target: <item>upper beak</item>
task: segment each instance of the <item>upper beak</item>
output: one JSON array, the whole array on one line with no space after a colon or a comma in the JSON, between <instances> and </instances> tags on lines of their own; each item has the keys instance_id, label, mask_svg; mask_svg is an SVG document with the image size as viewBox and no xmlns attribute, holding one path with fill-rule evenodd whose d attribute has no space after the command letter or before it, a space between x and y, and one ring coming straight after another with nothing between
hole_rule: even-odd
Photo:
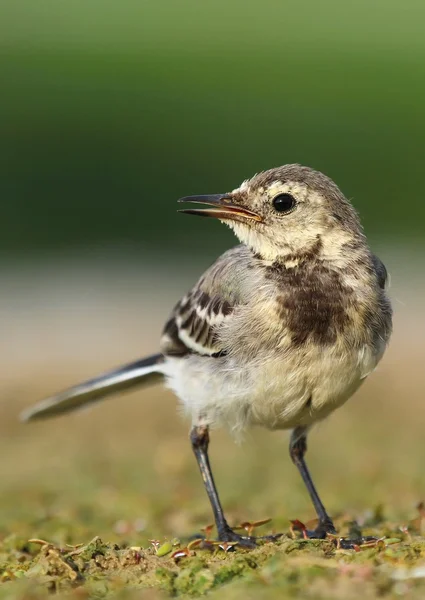
<instances>
[{"instance_id":1,"label":"upper beak","mask_svg":"<svg viewBox=\"0 0 425 600\"><path fill-rule=\"evenodd\" d=\"M260 222L262 221L261 216L239 205L232 203L231 197L227 194L216 194L214 195L207 195L189 196L179 199L178 202L187 202L191 203L204 204L212 207L213 208L201 209L185 209L179 210L179 212L201 216L214 217L221 219L225 219L238 220L239 217Z\"/></svg>"}]
</instances>

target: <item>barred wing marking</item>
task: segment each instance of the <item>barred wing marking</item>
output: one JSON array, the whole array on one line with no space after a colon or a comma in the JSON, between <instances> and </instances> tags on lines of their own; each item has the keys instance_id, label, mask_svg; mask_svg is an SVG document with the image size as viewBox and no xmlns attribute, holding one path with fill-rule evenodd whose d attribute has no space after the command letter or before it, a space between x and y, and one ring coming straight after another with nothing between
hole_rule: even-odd
<instances>
[{"instance_id":1,"label":"barred wing marking","mask_svg":"<svg viewBox=\"0 0 425 600\"><path fill-rule=\"evenodd\" d=\"M190 352L211 356L219 354L223 351L217 332L218 327L232 314L233 308L228 301L216 296L211 297L200 288L196 288L182 299L176 306L172 315L164 329L161 347L164 354L173 355L184 355Z\"/></svg>"}]
</instances>

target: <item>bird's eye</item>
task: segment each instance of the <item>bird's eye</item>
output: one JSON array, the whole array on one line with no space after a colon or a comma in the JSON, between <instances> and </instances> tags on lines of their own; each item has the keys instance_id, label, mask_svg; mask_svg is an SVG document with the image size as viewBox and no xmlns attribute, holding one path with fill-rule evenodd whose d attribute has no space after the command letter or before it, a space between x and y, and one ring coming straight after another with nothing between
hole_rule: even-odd
<instances>
[{"instance_id":1,"label":"bird's eye","mask_svg":"<svg viewBox=\"0 0 425 600\"><path fill-rule=\"evenodd\" d=\"M293 196L287 193L283 193L278 195L273 199L273 203L274 209L278 212L282 212L282 213L291 211L294 207L296 202Z\"/></svg>"}]
</instances>

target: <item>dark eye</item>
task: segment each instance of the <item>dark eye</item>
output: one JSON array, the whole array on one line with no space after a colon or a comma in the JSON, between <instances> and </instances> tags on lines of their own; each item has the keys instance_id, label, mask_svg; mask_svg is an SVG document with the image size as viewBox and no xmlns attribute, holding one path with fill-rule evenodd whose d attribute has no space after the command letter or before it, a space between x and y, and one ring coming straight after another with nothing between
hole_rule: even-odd
<instances>
[{"instance_id":1,"label":"dark eye","mask_svg":"<svg viewBox=\"0 0 425 600\"><path fill-rule=\"evenodd\" d=\"M286 193L282 193L284 194L280 194L273 199L273 205L276 211L281 212L289 212L294 208L295 204L295 200L292 195Z\"/></svg>"}]
</instances>

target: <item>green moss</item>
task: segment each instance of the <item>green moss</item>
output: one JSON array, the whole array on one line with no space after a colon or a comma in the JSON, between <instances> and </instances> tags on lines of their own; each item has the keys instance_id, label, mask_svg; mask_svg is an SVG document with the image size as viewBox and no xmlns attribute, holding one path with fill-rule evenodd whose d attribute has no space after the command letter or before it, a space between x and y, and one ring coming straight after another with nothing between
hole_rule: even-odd
<instances>
[{"instance_id":1,"label":"green moss","mask_svg":"<svg viewBox=\"0 0 425 600\"><path fill-rule=\"evenodd\" d=\"M357 552L353 550L339 550L331 540L309 540L284 538L276 544L266 544L251 551L240 549L232 552L197 550L176 563L170 554L159 556L154 550L108 543L97 537L81 547L63 547L48 543L31 544L11 537L0 543L0 554L2 558L0 596L3 589L16 590L14 599L26 600L28 588L32 590L36 599L51 590L67 598L82 594L84 598L106 599L119 598L141 598L157 589L153 598L188 597L200 597L206 594L225 593L239 600L252 594L290 598L300 598L306 589L314 591L315 597L326 600L338 597L333 591L355 598L360 581L376 595L392 594L393 589L411 588L409 572L418 564L422 564L425 557L425 539L416 535L414 539L390 540L390 544L380 543L374 547L366 547ZM415 590L425 592L425 580L415 575Z\"/></svg>"},{"instance_id":2,"label":"green moss","mask_svg":"<svg viewBox=\"0 0 425 600\"><path fill-rule=\"evenodd\" d=\"M100 556L104 556L108 552L110 548L107 544L103 543L99 536L97 536L86 545L78 554L79 559L84 561L88 561L95 558L100 555Z\"/></svg>"},{"instance_id":3,"label":"green moss","mask_svg":"<svg viewBox=\"0 0 425 600\"><path fill-rule=\"evenodd\" d=\"M159 588L166 592L171 596L175 595L175 580L177 576L177 573L163 567L157 568L155 574L157 582Z\"/></svg>"},{"instance_id":4,"label":"green moss","mask_svg":"<svg viewBox=\"0 0 425 600\"><path fill-rule=\"evenodd\" d=\"M237 556L235 559L222 565L215 573L214 581L215 585L226 583L237 577L239 577L257 567L257 562L252 558L244 556Z\"/></svg>"}]
</instances>

